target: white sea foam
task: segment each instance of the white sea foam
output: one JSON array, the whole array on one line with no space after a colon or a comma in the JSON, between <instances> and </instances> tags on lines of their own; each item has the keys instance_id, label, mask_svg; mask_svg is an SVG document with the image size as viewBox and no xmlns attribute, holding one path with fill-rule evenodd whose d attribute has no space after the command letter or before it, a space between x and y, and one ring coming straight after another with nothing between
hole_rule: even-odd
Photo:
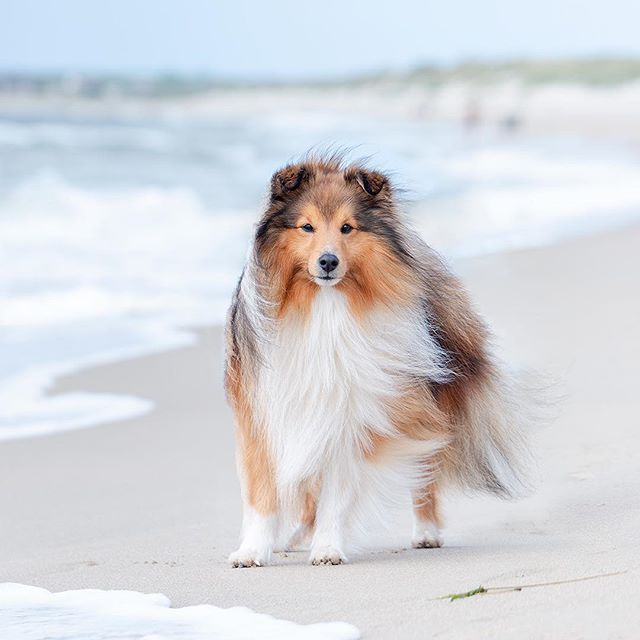
<instances>
[{"instance_id":1,"label":"white sea foam","mask_svg":"<svg viewBox=\"0 0 640 640\"><path fill-rule=\"evenodd\" d=\"M61 640L107 640L115 638L133 640L244 640L250 639L279 640L354 640L360 637L359 630L347 623L333 622L302 625L257 613L243 606L224 609L209 605L201 605L170 609L170 600L162 594L145 594L133 591L108 591L89 589L53 593L41 588L12 583L2 583L0 587L0 638L7 640L41 640L46 637Z\"/></svg>"},{"instance_id":2,"label":"white sea foam","mask_svg":"<svg viewBox=\"0 0 640 640\"><path fill-rule=\"evenodd\" d=\"M9 332L0 339L4 352L8 355L21 351L24 343L43 341L50 350L37 353L38 364L30 363L25 367L5 374L0 380L0 441L26 437L40 436L106 422L112 422L143 415L154 407L150 400L131 396L106 393L70 392L53 395L48 393L53 381L82 367L105 365L122 359L131 358L159 350L181 347L193 343L193 333L162 325L158 321L138 326L128 335L120 331L110 331L106 342L102 342L98 332L89 331L89 340L82 340L82 330L72 325L65 328L70 345L78 337L77 352L73 360L66 351L65 332L56 327L37 327L35 331L27 329L27 335L14 345Z\"/></svg>"}]
</instances>

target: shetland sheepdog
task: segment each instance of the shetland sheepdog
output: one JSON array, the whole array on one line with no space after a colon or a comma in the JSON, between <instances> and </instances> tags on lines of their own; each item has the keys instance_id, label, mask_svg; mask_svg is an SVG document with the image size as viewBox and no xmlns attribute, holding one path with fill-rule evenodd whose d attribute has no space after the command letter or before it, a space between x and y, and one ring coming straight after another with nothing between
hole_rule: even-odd
<instances>
[{"instance_id":1,"label":"shetland sheepdog","mask_svg":"<svg viewBox=\"0 0 640 640\"><path fill-rule=\"evenodd\" d=\"M273 174L267 206L257 225L247 263L235 291L226 326L226 392L235 414L238 465L244 509L241 545L228 559L235 568L267 565L283 534L292 532L292 544L310 541L310 561L313 565L346 563L345 549L370 498L385 500L392 486L412 494L414 515L413 548L441 547L439 492L449 484L509 497L523 483L523 432L510 382L488 350L488 329L472 307L460 282L409 226L398 209L396 192L386 175L358 164L347 164L336 155L308 157Z\"/></svg>"}]
</instances>

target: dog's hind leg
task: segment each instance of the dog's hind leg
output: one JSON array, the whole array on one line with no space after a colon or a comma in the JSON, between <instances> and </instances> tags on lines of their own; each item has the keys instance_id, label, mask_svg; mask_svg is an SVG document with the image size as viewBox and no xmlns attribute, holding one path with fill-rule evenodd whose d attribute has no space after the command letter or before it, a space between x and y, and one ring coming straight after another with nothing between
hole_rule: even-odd
<instances>
[{"instance_id":1,"label":"dog's hind leg","mask_svg":"<svg viewBox=\"0 0 640 640\"><path fill-rule=\"evenodd\" d=\"M308 491L304 497L300 521L285 546L285 550L293 551L302 548L310 541L314 531L315 525L317 504L314 495Z\"/></svg>"},{"instance_id":2,"label":"dog's hind leg","mask_svg":"<svg viewBox=\"0 0 640 640\"><path fill-rule=\"evenodd\" d=\"M414 518L412 545L415 548L434 548L441 547L443 543L440 533L441 523L442 525L439 509L438 488L436 483L432 482L414 492L413 498Z\"/></svg>"}]
</instances>

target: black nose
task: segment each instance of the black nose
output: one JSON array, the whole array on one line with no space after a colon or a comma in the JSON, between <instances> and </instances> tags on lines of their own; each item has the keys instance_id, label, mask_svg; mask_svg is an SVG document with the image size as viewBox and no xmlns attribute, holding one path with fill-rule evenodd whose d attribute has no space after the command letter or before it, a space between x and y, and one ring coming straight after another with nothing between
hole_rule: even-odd
<instances>
[{"instance_id":1,"label":"black nose","mask_svg":"<svg viewBox=\"0 0 640 640\"><path fill-rule=\"evenodd\" d=\"M328 274L335 270L339 264L339 259L334 254L326 253L318 258L318 263L321 269Z\"/></svg>"}]
</instances>

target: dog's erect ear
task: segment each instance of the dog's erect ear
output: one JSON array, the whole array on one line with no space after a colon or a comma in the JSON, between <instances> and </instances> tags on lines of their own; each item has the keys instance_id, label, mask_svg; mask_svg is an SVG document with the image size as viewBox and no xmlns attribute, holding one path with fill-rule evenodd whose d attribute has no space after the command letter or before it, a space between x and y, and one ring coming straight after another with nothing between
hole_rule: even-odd
<instances>
[{"instance_id":1,"label":"dog's erect ear","mask_svg":"<svg viewBox=\"0 0 640 640\"><path fill-rule=\"evenodd\" d=\"M349 169L345 174L345 179L349 182L354 182L358 184L363 191L371 196L385 195L389 189L389 183L387 177L379 172L361 169Z\"/></svg>"},{"instance_id":2,"label":"dog's erect ear","mask_svg":"<svg viewBox=\"0 0 640 640\"><path fill-rule=\"evenodd\" d=\"M304 165L289 165L278 171L272 176L271 183L271 194L272 198L280 198L289 194L297 190L308 178L308 172Z\"/></svg>"}]
</instances>

